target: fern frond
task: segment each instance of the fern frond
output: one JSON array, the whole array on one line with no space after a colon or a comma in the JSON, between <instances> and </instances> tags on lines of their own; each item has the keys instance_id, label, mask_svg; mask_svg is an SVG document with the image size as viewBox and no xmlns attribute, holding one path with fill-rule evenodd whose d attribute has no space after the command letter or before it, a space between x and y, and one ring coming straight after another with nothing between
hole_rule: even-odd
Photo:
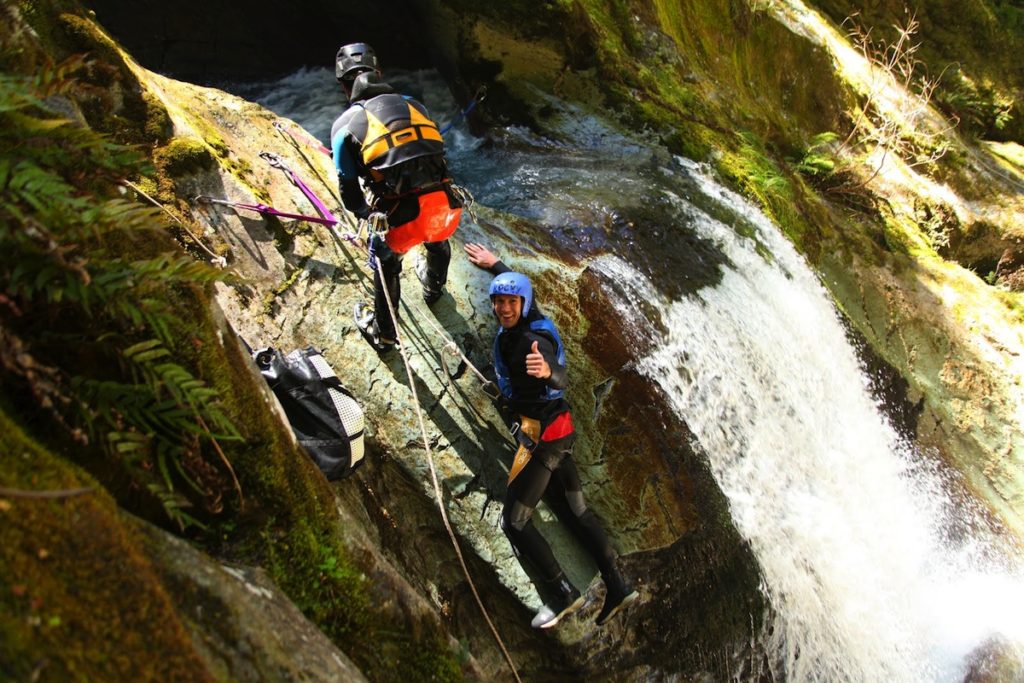
<instances>
[{"instance_id":1,"label":"fern frond","mask_svg":"<svg viewBox=\"0 0 1024 683\"><path fill-rule=\"evenodd\" d=\"M191 515L185 512L184 508L192 507L191 501L179 493L168 490L160 484L149 484L148 489L161 503L168 517L177 524L181 530L194 526L207 531L207 526Z\"/></svg>"},{"instance_id":2,"label":"fern frond","mask_svg":"<svg viewBox=\"0 0 1024 683\"><path fill-rule=\"evenodd\" d=\"M116 179L138 176L146 168L139 152L117 144L48 106L47 99L56 95L74 96L83 86L72 77L88 63L81 57L43 66L31 77L0 73L0 263L0 291L15 317L20 338L29 339L48 355L43 361L72 370L45 377L25 376L26 381L60 383L58 388L29 387L39 408L53 396L73 396L59 407L71 420L51 409L62 428L74 433L83 426L138 487L146 487L180 527L202 524L184 510L200 504L206 513L220 510L223 471L232 469L216 440L242 438L213 389L194 373L175 351L187 326L176 293L226 278L220 271L178 253L141 258L126 245L144 243L149 232L165 227L165 217L156 209L112 194Z\"/></svg>"}]
</instances>

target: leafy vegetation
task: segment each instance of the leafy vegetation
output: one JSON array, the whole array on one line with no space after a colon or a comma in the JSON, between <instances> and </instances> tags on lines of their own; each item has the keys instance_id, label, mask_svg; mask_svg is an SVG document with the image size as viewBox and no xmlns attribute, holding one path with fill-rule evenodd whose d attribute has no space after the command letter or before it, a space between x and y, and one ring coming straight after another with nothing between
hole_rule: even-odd
<instances>
[{"instance_id":1,"label":"leafy vegetation","mask_svg":"<svg viewBox=\"0 0 1024 683\"><path fill-rule=\"evenodd\" d=\"M121 184L159 186L166 173L207 166L215 160L190 141L139 140L103 126L142 127L116 113L92 118L80 103L95 96L89 74L119 70L76 57L55 65L37 54L19 60L4 48L0 52L0 339L0 424L27 436L6 451L40 454L24 463L7 460L0 469L0 484L25 491L70 487L76 462L95 477L94 493L70 504L53 503L17 525L4 524L0 575L34 577L0 604L0 670L17 661L17 678L36 677L40 660L60 680L201 680L204 673L146 557L125 537L114 551L96 541L108 533L124 535L113 508L83 534L81 507L111 491L120 506L147 519L184 530L222 556L263 566L297 606L355 660L371 680L458 680L459 664L433 621L418 622L411 637L404 618L372 604L368 579L351 557L338 530L336 502L322 477L289 439L277 416L264 408L247 359L216 340L224 331L209 311L209 284L226 275L179 252L160 211L126 199ZM131 553L135 563L127 571L146 580L125 593L120 579L107 586L111 563ZM151 627L161 634L148 640L159 657L145 658L121 644ZM111 141L128 138L152 146L155 169L138 150ZM62 559L41 560L36 540ZM201 525L221 533L196 534ZM139 627L134 615L154 620ZM82 570L63 574L65 564Z\"/></svg>"},{"instance_id":2,"label":"leafy vegetation","mask_svg":"<svg viewBox=\"0 0 1024 683\"><path fill-rule=\"evenodd\" d=\"M31 398L21 406L27 420L44 415L60 427L49 435L54 444L70 450L102 480L125 482L114 490L137 498L137 506L155 503L182 529L221 509L233 472L218 443L241 438L219 403L218 393L175 358L188 355L189 325L173 306L176 291L206 285L224 274L185 256L158 252L152 234L163 227L158 211L118 197L118 181L147 171L142 157L74 120L74 98L83 87L74 76L91 65L76 56L58 65L48 64L31 76L0 74L0 193L0 362L7 384Z\"/></svg>"}]
</instances>

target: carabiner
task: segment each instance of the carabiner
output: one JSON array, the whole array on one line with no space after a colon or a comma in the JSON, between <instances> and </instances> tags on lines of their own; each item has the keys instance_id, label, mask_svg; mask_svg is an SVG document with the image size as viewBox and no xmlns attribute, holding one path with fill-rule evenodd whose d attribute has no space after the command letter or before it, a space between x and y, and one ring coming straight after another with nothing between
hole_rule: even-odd
<instances>
[{"instance_id":1,"label":"carabiner","mask_svg":"<svg viewBox=\"0 0 1024 683\"><path fill-rule=\"evenodd\" d=\"M486 395L491 399L496 401L501 398L501 392L497 385L492 381L488 381L481 384L481 389L485 395Z\"/></svg>"},{"instance_id":2,"label":"carabiner","mask_svg":"<svg viewBox=\"0 0 1024 683\"><path fill-rule=\"evenodd\" d=\"M259 156L268 162L272 167L287 170L283 161L278 154L267 152L260 152Z\"/></svg>"},{"instance_id":3,"label":"carabiner","mask_svg":"<svg viewBox=\"0 0 1024 683\"><path fill-rule=\"evenodd\" d=\"M389 231L390 227L387 214L378 211L374 211L367 216L366 223L370 232L383 237Z\"/></svg>"}]
</instances>

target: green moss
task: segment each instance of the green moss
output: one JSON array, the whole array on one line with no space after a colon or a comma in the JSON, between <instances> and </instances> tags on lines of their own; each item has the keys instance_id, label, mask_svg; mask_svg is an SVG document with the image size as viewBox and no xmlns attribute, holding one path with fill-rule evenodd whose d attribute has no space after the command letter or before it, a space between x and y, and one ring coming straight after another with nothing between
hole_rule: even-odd
<instances>
[{"instance_id":1,"label":"green moss","mask_svg":"<svg viewBox=\"0 0 1024 683\"><path fill-rule=\"evenodd\" d=\"M692 159L700 161L709 159L716 148L713 137L706 129L691 125L685 126L673 127L661 136L661 141L670 152Z\"/></svg>"},{"instance_id":2,"label":"green moss","mask_svg":"<svg viewBox=\"0 0 1024 683\"><path fill-rule=\"evenodd\" d=\"M464 680L458 659L438 637L429 637L418 641L410 638L409 646L403 649L394 669L404 681L418 681L455 682Z\"/></svg>"},{"instance_id":3,"label":"green moss","mask_svg":"<svg viewBox=\"0 0 1024 683\"><path fill-rule=\"evenodd\" d=\"M304 264L308 261L308 257L302 257L297 267L294 267L288 277L264 296L262 310L264 315L270 316L274 314L278 298L286 292L297 282L305 272ZM287 232L284 231L282 226L281 231L291 239ZM281 223L275 220L279 225Z\"/></svg>"},{"instance_id":4,"label":"green moss","mask_svg":"<svg viewBox=\"0 0 1024 683\"><path fill-rule=\"evenodd\" d=\"M273 524L263 530L267 550L266 569L306 616L319 625L330 638L352 654L356 651L354 643L367 637L376 626L369 610L368 581L362 573L353 567L332 533L324 533L331 525L325 524L322 510L310 520L293 520L286 538L272 538L276 531ZM357 658L364 662L369 658L364 656Z\"/></svg>"},{"instance_id":5,"label":"green moss","mask_svg":"<svg viewBox=\"0 0 1024 683\"><path fill-rule=\"evenodd\" d=\"M1001 292L997 294L1008 310L1012 311L1020 323L1024 323L1024 292Z\"/></svg>"},{"instance_id":6,"label":"green moss","mask_svg":"<svg viewBox=\"0 0 1024 683\"><path fill-rule=\"evenodd\" d=\"M748 196L755 200L762 208L783 230L796 245L806 251L810 245L804 243L804 238L811 232L806 220L799 210L799 195L803 192L792 173L768 154L762 142L750 132L739 134L739 144L723 153L718 164L720 170Z\"/></svg>"},{"instance_id":7,"label":"green moss","mask_svg":"<svg viewBox=\"0 0 1024 683\"><path fill-rule=\"evenodd\" d=\"M883 214L884 218L883 226L886 244L890 251L915 256L919 258L935 258L935 253L927 239L922 233L917 223L908 217L900 214L896 214L887 211Z\"/></svg>"},{"instance_id":8,"label":"green moss","mask_svg":"<svg viewBox=\"0 0 1024 683\"><path fill-rule=\"evenodd\" d=\"M152 155L155 172L153 181L155 192L146 192L166 206L177 206L184 208L185 201L177 193L177 180L190 175L213 170L217 164L216 160L210 149L203 140L192 137L177 137L171 139L167 144L154 150ZM188 215L188 211L182 211L182 215Z\"/></svg>"},{"instance_id":9,"label":"green moss","mask_svg":"<svg viewBox=\"0 0 1024 683\"><path fill-rule=\"evenodd\" d=\"M40 446L10 417L6 403L0 402L0 449L5 455L0 461L0 486L32 491L92 488L91 494L53 500L0 497L0 669L13 680L78 681L103 680L211 680L188 635L148 561L140 554L138 540L121 522L116 507L97 482Z\"/></svg>"},{"instance_id":10,"label":"green moss","mask_svg":"<svg viewBox=\"0 0 1024 683\"><path fill-rule=\"evenodd\" d=\"M1024 147L1015 143L996 143L985 143L985 148L990 152L1001 167L1019 179L1024 180Z\"/></svg>"},{"instance_id":11,"label":"green moss","mask_svg":"<svg viewBox=\"0 0 1024 683\"><path fill-rule=\"evenodd\" d=\"M204 118L189 112L185 112L190 126L212 153L221 169L229 173L259 202L271 204L271 199L266 187L251 182L254 174L253 168L247 159L239 157L233 153L215 127Z\"/></svg>"},{"instance_id":12,"label":"green moss","mask_svg":"<svg viewBox=\"0 0 1024 683\"><path fill-rule=\"evenodd\" d=\"M154 157L158 170L172 176L180 176L214 168L215 161L206 144L202 141L195 138L176 137L165 146L158 149L154 152Z\"/></svg>"},{"instance_id":13,"label":"green moss","mask_svg":"<svg viewBox=\"0 0 1024 683\"><path fill-rule=\"evenodd\" d=\"M159 148L154 156L160 168L173 175L179 175L201 171L207 171L213 168L214 161L209 149L203 141L192 137L175 137L166 145Z\"/></svg>"},{"instance_id":14,"label":"green moss","mask_svg":"<svg viewBox=\"0 0 1024 683\"><path fill-rule=\"evenodd\" d=\"M149 91L144 91L143 96L145 107L145 116L143 128L146 137L156 143L163 143L170 139L173 134L173 124L169 114L161 101Z\"/></svg>"},{"instance_id":15,"label":"green moss","mask_svg":"<svg viewBox=\"0 0 1024 683\"><path fill-rule=\"evenodd\" d=\"M250 361L233 342L221 345L223 331L210 317L206 297L182 299L186 313L195 323L182 351L199 367L198 375L220 391L226 408L245 437L245 441L222 443L223 451L236 470L247 502L241 509L226 511L234 529L226 540L222 532L207 538L212 551L262 566L295 604L356 662L371 680L460 680L456 677L430 677L446 671L458 671L456 656L444 645L435 624L422 624L411 639L406 633L409 625L383 613L369 597L373 586L343 544L332 491L310 459L297 447L273 411L252 409L253 405L265 405ZM431 676L410 678L406 669L408 656L430 662Z\"/></svg>"},{"instance_id":16,"label":"green moss","mask_svg":"<svg viewBox=\"0 0 1024 683\"><path fill-rule=\"evenodd\" d=\"M1006 0L935 0L915 5L913 15L920 25L915 56L939 83L933 99L944 111L961 119L961 130L990 139L1024 142L1024 123L1021 119L1020 102L1024 101L1024 74L1019 67L1019 56L1024 48L1024 33L1021 29L1021 9ZM838 24L849 16L855 16L860 25L871 30L876 38L894 41L897 26L907 24L907 3L896 0L816 0L813 4L819 6Z\"/></svg>"},{"instance_id":17,"label":"green moss","mask_svg":"<svg viewBox=\"0 0 1024 683\"><path fill-rule=\"evenodd\" d=\"M65 37L65 47L71 52L85 52L98 61L112 65L118 65L123 63L123 57L117 45L92 21L76 14L66 12L59 15L57 21Z\"/></svg>"},{"instance_id":18,"label":"green moss","mask_svg":"<svg viewBox=\"0 0 1024 683\"><path fill-rule=\"evenodd\" d=\"M16 502L0 511L0 670L29 681L39 664L43 680L203 680L206 676L176 615L137 549L137 540L116 523L117 509L102 486L113 492L121 504L159 523L161 510L147 505L117 462L58 435L48 414L26 412L33 435L53 445L42 448L9 419L10 403L20 400L19 410L32 411L21 399L27 391L5 371L0 412L0 485L24 488L65 487L86 479L98 492L90 496L62 501ZM240 352L227 325L213 318L210 288L197 282L151 287L148 294L183 322L168 329L173 359L219 393L221 407L237 427L244 440L205 440L190 454L205 463L210 496L219 504L197 514L227 533L208 539L209 550L267 567L277 584L376 681L405 678L403 666L414 672L411 680L455 680L458 667L435 621L411 624L400 614L389 613L369 600L371 585L343 542L334 496L320 472L297 447L275 413L268 410L250 359ZM147 189L167 187L172 175L191 173L230 159L230 151L210 126L199 126L200 138L169 141L153 155L160 174L143 182ZM115 64L100 65L89 76L97 83L124 84L120 53L81 17L66 17L48 27L52 35L67 41L62 50L78 49L90 40ZM175 249L166 232L140 229L104 243L106 257L135 259ZM134 130L152 142L170 127L158 99L144 97L138 89L141 115ZM45 358L69 375L108 357L88 354L91 344L64 345L65 353ZM79 194L110 191L108 178L94 172L76 175ZM53 452L70 452L94 469L101 486ZM91 119L104 127L122 122L93 102ZM224 461L237 473L242 496L236 494ZM105 169L115 167L114 160L89 157L88 161ZM246 163L237 160L234 167L240 175L252 172ZM90 154L116 153L99 145ZM57 311L40 308L39 315L56 316ZM172 184L167 190L170 201L175 201ZM40 17L54 16L40 8Z\"/></svg>"}]
</instances>

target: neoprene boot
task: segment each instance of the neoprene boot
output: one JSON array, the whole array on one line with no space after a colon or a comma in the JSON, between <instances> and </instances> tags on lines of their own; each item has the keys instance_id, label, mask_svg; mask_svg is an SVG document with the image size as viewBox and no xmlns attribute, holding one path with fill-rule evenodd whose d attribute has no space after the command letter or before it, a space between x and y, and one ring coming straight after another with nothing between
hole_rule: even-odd
<instances>
[{"instance_id":1,"label":"neoprene boot","mask_svg":"<svg viewBox=\"0 0 1024 683\"><path fill-rule=\"evenodd\" d=\"M622 609L629 605L639 597L639 593L622 576L617 569L613 568L609 573L603 576L607 591L604 604L596 619L597 626L604 625Z\"/></svg>"},{"instance_id":2,"label":"neoprene boot","mask_svg":"<svg viewBox=\"0 0 1024 683\"><path fill-rule=\"evenodd\" d=\"M426 304L431 305L441 298L444 292L451 252L450 244L446 241L424 244L425 254L420 255L414 267L418 278L423 288L423 297Z\"/></svg>"},{"instance_id":3,"label":"neoprene boot","mask_svg":"<svg viewBox=\"0 0 1024 683\"><path fill-rule=\"evenodd\" d=\"M544 629L553 627L558 624L560 620L582 607L585 601L580 593L562 573L555 580L546 582L546 593L551 596L536 614L531 623L531 627Z\"/></svg>"}]
</instances>

